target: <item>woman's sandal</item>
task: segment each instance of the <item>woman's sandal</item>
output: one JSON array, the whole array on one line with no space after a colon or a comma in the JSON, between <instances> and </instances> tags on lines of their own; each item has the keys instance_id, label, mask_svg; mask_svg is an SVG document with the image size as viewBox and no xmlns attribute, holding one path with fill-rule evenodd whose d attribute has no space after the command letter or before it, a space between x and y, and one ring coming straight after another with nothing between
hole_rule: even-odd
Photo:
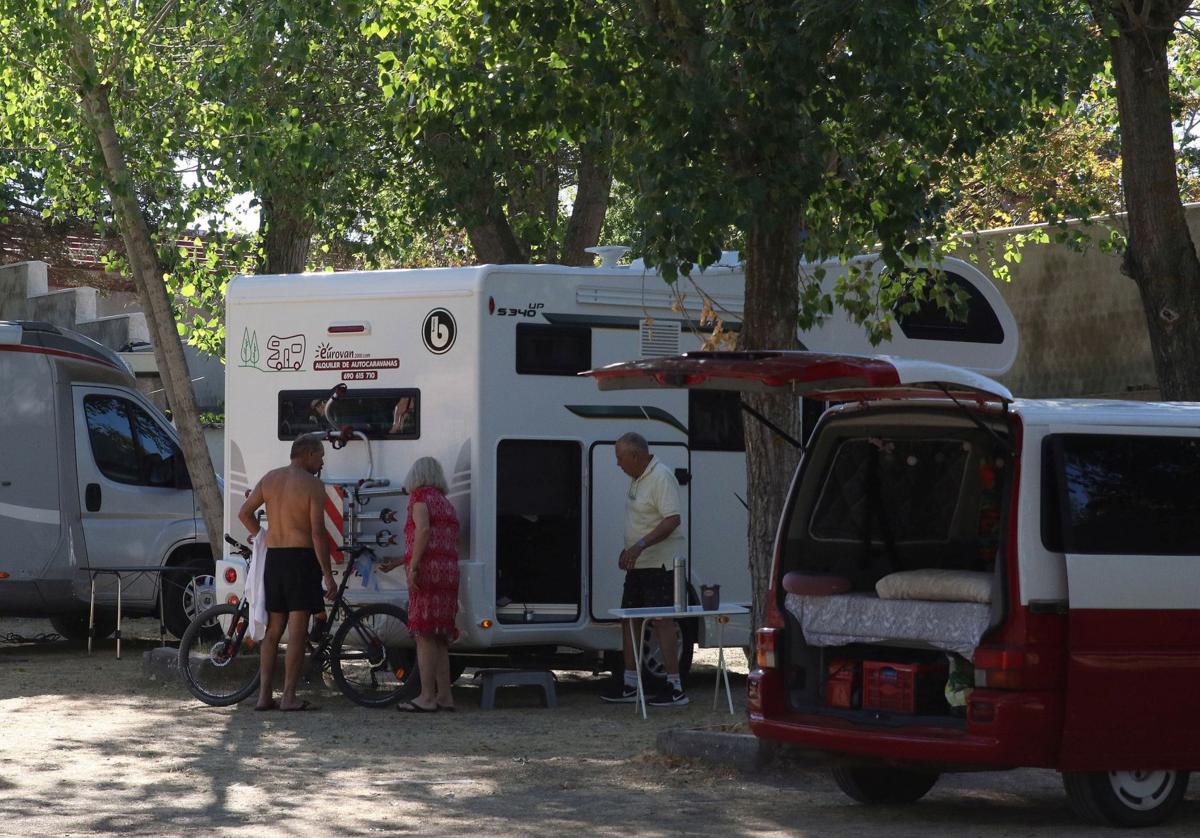
<instances>
[{"instance_id":1,"label":"woman's sandal","mask_svg":"<svg viewBox=\"0 0 1200 838\"><path fill-rule=\"evenodd\" d=\"M426 708L416 704L412 701L406 701L397 705L397 710L402 713L433 713L437 712L439 708L435 706L431 708Z\"/></svg>"}]
</instances>

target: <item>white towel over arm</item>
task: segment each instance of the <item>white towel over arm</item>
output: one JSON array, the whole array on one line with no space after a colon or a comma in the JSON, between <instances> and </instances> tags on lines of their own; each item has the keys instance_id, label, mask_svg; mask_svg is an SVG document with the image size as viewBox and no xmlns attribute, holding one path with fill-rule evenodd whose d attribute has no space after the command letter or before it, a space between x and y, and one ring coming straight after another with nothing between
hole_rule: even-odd
<instances>
[{"instance_id":1,"label":"white towel over arm","mask_svg":"<svg viewBox=\"0 0 1200 838\"><path fill-rule=\"evenodd\" d=\"M245 590L245 595L249 604L249 622L248 635L254 641L261 641L267 628L268 616L265 599L264 580L267 546L266 526L263 526L252 542L252 555L250 568Z\"/></svg>"}]
</instances>

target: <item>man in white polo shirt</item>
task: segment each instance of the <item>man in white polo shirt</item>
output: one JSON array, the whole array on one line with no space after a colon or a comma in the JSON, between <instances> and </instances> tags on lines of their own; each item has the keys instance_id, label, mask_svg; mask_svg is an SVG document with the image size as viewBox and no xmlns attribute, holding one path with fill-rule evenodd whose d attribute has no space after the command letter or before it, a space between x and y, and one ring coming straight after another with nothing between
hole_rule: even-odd
<instances>
[{"instance_id":1,"label":"man in white polo shirt","mask_svg":"<svg viewBox=\"0 0 1200 838\"><path fill-rule=\"evenodd\" d=\"M675 556L686 556L686 537L680 528L681 508L678 483L671 469L650 454L646 440L640 434L629 432L620 437L615 444L617 465L632 479L626 497L624 545L617 564L626 572L621 608L673 606L673 565ZM655 620L652 627L662 650L668 683L663 692L648 699L651 706L684 706L689 700L683 689L678 670L678 655L674 620ZM605 701L619 703L636 701L636 675L634 653L631 643L629 621L622 621L624 672L621 685L602 697Z\"/></svg>"}]
</instances>

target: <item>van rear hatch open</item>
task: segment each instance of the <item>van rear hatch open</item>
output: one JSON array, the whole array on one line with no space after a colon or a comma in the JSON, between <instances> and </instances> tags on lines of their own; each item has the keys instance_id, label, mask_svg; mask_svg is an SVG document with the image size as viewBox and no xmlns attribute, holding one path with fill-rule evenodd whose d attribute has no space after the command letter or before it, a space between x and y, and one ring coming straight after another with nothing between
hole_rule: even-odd
<instances>
[{"instance_id":1,"label":"van rear hatch open","mask_svg":"<svg viewBox=\"0 0 1200 838\"><path fill-rule=\"evenodd\" d=\"M883 356L869 357L802 352L747 353L699 353L613 365L592 372L602 389L669 387L791 393L813 400L877 403L872 410L843 409L828 415L811 441L784 511L771 594L785 624L775 663L784 673L784 705L791 713L835 715L850 723L963 727L963 689L972 686L971 658L983 634L1003 620L1005 607L1002 511L1011 492L1012 448L1006 407L1013 397L1002 385L971 371L938 363Z\"/></svg>"},{"instance_id":2,"label":"van rear hatch open","mask_svg":"<svg viewBox=\"0 0 1200 838\"><path fill-rule=\"evenodd\" d=\"M783 389L807 398L835 401L916 398L946 396L982 403L1011 402L1013 397L1003 385L972 371L940 363L881 355L873 357L796 351L761 351L753 352L701 352L615 364L583 373L597 379L600 390L671 388L730 390L749 392L777 392Z\"/></svg>"}]
</instances>

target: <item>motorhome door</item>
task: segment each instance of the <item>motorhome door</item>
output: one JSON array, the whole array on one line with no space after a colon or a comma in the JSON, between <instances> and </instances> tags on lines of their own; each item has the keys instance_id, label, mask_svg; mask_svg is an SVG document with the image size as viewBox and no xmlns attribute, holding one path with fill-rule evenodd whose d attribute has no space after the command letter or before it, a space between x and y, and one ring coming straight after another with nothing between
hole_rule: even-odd
<instances>
[{"instance_id":1,"label":"motorhome door","mask_svg":"<svg viewBox=\"0 0 1200 838\"><path fill-rule=\"evenodd\" d=\"M617 564L623 547L625 504L631 480L616 464L614 443L597 443L591 447L590 466L590 610L593 621L612 621L609 610L620 607L625 574ZM677 476L690 474L690 459L688 446L677 443L657 443L650 441L651 453L676 472ZM690 496L685 475L680 487L680 500L684 511L681 525L690 542Z\"/></svg>"},{"instance_id":2,"label":"motorhome door","mask_svg":"<svg viewBox=\"0 0 1200 838\"><path fill-rule=\"evenodd\" d=\"M129 392L115 388L79 386L73 387L79 502L89 566L158 566L172 543L196 538L192 490L177 488L182 455L170 430ZM123 593L130 601L152 601L157 585L157 579L130 579ZM102 598L115 599L115 587ZM97 599L101 599L100 588L104 581L98 581Z\"/></svg>"}]
</instances>

